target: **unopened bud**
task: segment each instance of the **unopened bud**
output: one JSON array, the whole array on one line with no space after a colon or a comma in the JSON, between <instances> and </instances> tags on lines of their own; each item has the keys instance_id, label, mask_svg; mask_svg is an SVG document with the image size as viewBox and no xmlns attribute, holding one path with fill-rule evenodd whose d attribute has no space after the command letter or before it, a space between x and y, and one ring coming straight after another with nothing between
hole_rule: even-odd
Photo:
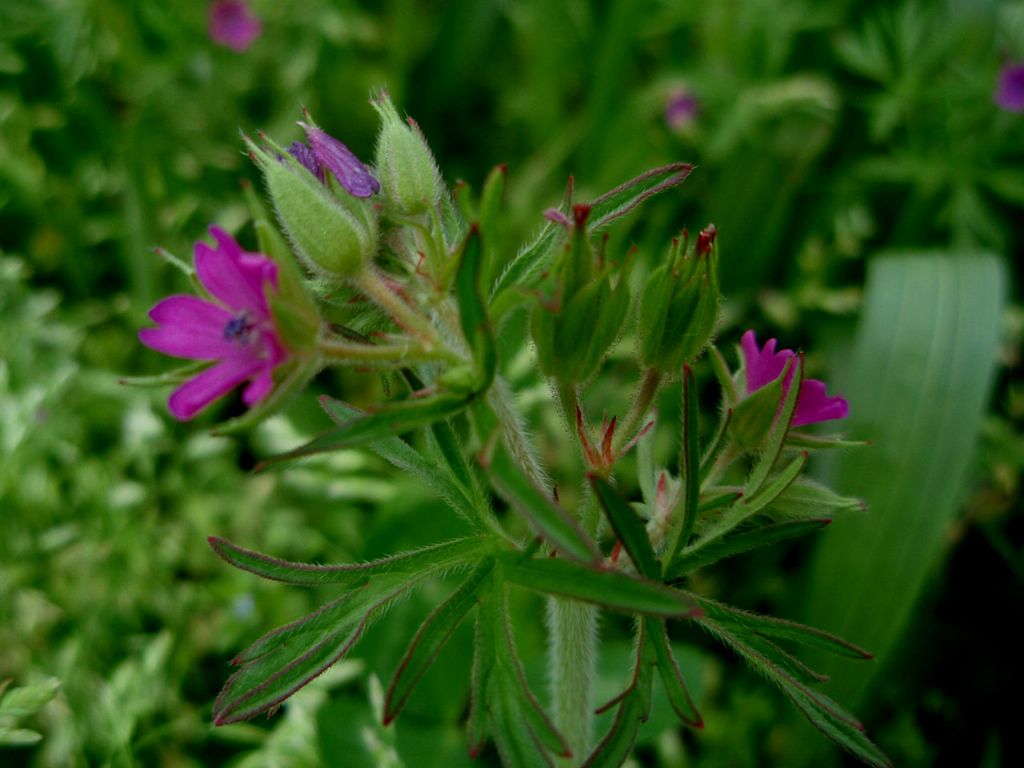
<instances>
[{"instance_id":1,"label":"unopened bud","mask_svg":"<svg viewBox=\"0 0 1024 768\"><path fill-rule=\"evenodd\" d=\"M420 214L437 205L441 198L443 187L440 173L432 153L416 123L410 119L407 123L402 120L386 92L382 92L371 101L382 120L376 152L376 167L382 185L384 198L401 214L412 216Z\"/></svg>"},{"instance_id":2,"label":"unopened bud","mask_svg":"<svg viewBox=\"0 0 1024 768\"><path fill-rule=\"evenodd\" d=\"M248 141L250 152L263 173L269 193L284 230L301 258L313 270L329 277L346 278L357 274L377 251L377 233L375 215L372 205L367 201L347 196L340 198L334 195L292 155L267 141L273 154Z\"/></svg>"}]
</instances>

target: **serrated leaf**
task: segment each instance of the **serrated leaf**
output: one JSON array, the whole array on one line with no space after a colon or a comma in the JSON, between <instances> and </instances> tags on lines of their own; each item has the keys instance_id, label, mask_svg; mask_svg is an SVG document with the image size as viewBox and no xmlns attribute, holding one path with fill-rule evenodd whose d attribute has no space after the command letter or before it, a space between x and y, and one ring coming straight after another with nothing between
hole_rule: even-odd
<instances>
[{"instance_id":1,"label":"serrated leaf","mask_svg":"<svg viewBox=\"0 0 1024 768\"><path fill-rule=\"evenodd\" d=\"M692 700L670 645L665 622L648 618L644 620L645 634L654 651L656 664L671 706L679 718L685 725L696 728L703 728L703 721Z\"/></svg>"},{"instance_id":2,"label":"serrated leaf","mask_svg":"<svg viewBox=\"0 0 1024 768\"><path fill-rule=\"evenodd\" d=\"M704 546L691 553L684 552L666 569L665 578L670 579L679 579L697 569L748 551L819 531L832 522L830 519L809 519L791 521L769 525L723 537Z\"/></svg>"},{"instance_id":3,"label":"serrated leaf","mask_svg":"<svg viewBox=\"0 0 1024 768\"><path fill-rule=\"evenodd\" d=\"M477 391L482 392L488 389L494 380L497 364L496 342L480 286L483 267L483 249L479 227L473 224L462 246L455 279L455 289L462 332L472 353L478 376Z\"/></svg>"},{"instance_id":4,"label":"serrated leaf","mask_svg":"<svg viewBox=\"0 0 1024 768\"><path fill-rule=\"evenodd\" d=\"M510 559L502 564L502 572L510 582L537 591L599 605L612 610L669 617L693 617L700 612L690 596L655 582L635 578L614 570L583 565L559 558L538 558L524 561Z\"/></svg>"},{"instance_id":5,"label":"serrated leaf","mask_svg":"<svg viewBox=\"0 0 1024 768\"><path fill-rule=\"evenodd\" d=\"M389 404L386 408L357 417L295 449L267 459L259 468L303 457L372 443L451 416L463 410L471 400L471 396L445 393L422 398L414 398Z\"/></svg>"},{"instance_id":6,"label":"serrated leaf","mask_svg":"<svg viewBox=\"0 0 1024 768\"><path fill-rule=\"evenodd\" d=\"M756 649L715 621L702 620L701 624L711 633L739 654L753 669L779 688L801 711L813 726L830 739L868 764L877 768L889 768L891 764L888 759L866 735L859 721L830 698L810 688L773 663Z\"/></svg>"},{"instance_id":7,"label":"serrated leaf","mask_svg":"<svg viewBox=\"0 0 1024 768\"><path fill-rule=\"evenodd\" d=\"M636 642L636 653L632 678L624 691L598 710L602 712L617 704L616 716L608 732L584 762L583 768L619 768L629 756L636 741L640 725L648 720L652 701L653 666L655 658L654 647L646 637L645 622L638 623Z\"/></svg>"},{"instance_id":8,"label":"serrated leaf","mask_svg":"<svg viewBox=\"0 0 1024 768\"><path fill-rule=\"evenodd\" d=\"M493 558L486 558L446 601L436 608L420 627L399 664L388 687L384 710L383 722L386 726L400 713L415 686L433 663L448 639L465 616L476 603L481 585L493 570L495 564Z\"/></svg>"},{"instance_id":9,"label":"serrated leaf","mask_svg":"<svg viewBox=\"0 0 1024 768\"><path fill-rule=\"evenodd\" d=\"M645 525L633 510L629 503L624 500L605 478L591 474L589 481L612 527L640 574L649 579L660 579L661 567L649 539Z\"/></svg>"},{"instance_id":10,"label":"serrated leaf","mask_svg":"<svg viewBox=\"0 0 1024 768\"><path fill-rule=\"evenodd\" d=\"M569 515L551 500L549 496L526 476L509 456L503 446L497 446L489 466L491 482L503 497L521 514L527 519L533 529L556 547L559 552L581 561L592 562L599 560L600 554L596 546Z\"/></svg>"},{"instance_id":11,"label":"serrated leaf","mask_svg":"<svg viewBox=\"0 0 1024 768\"><path fill-rule=\"evenodd\" d=\"M233 661L242 667L228 680L214 704L213 717L216 725L224 725L245 720L275 707L348 653L358 640L371 620L384 611L388 604L419 581L418 577L382 575L363 587L352 591L297 621L266 634Z\"/></svg>"},{"instance_id":12,"label":"serrated leaf","mask_svg":"<svg viewBox=\"0 0 1024 768\"><path fill-rule=\"evenodd\" d=\"M693 595L695 602L704 610L706 619L747 634L753 632L768 637L791 641L801 645L817 648L843 657L865 660L873 659L872 654L856 645L840 638L829 632L788 620L749 612Z\"/></svg>"},{"instance_id":13,"label":"serrated leaf","mask_svg":"<svg viewBox=\"0 0 1024 768\"><path fill-rule=\"evenodd\" d=\"M315 586L327 584L357 585L376 575L408 576L433 574L472 563L490 551L486 539L477 537L461 539L429 546L420 549L365 563L326 565L290 562L241 547L223 538L209 537L208 541L218 556L235 567L266 579L301 586Z\"/></svg>"}]
</instances>

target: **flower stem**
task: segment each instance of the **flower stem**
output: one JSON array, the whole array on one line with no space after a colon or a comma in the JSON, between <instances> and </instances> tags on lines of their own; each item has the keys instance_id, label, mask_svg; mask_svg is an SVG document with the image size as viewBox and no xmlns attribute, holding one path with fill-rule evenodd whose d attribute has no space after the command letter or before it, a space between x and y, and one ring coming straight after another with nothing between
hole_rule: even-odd
<instances>
[{"instance_id":1,"label":"flower stem","mask_svg":"<svg viewBox=\"0 0 1024 768\"><path fill-rule=\"evenodd\" d=\"M615 439L614 451L615 455L634 437L637 431L641 426L660 388L663 378L661 372L654 368L647 368L644 372L631 408L626 417L619 426Z\"/></svg>"},{"instance_id":2,"label":"flower stem","mask_svg":"<svg viewBox=\"0 0 1024 768\"><path fill-rule=\"evenodd\" d=\"M379 307L392 317L395 323L409 333L420 339L428 351L444 347L442 340L428 317L407 304L387 283L382 275L372 267L368 267L354 277L353 281L358 288Z\"/></svg>"},{"instance_id":3,"label":"flower stem","mask_svg":"<svg viewBox=\"0 0 1024 768\"><path fill-rule=\"evenodd\" d=\"M414 342L391 344L371 345L340 339L321 339L317 345L318 352L325 358L334 363L340 363L358 366L367 366L397 364L404 365L413 362L420 362L442 360L456 362L460 360L444 348L429 350Z\"/></svg>"},{"instance_id":4,"label":"flower stem","mask_svg":"<svg viewBox=\"0 0 1024 768\"><path fill-rule=\"evenodd\" d=\"M597 608L583 603L551 597L546 604L549 634L549 647L550 679L553 715L556 725L570 747L573 757L559 760L559 764L566 767L582 765L591 747L593 699L592 683L595 668L597 637Z\"/></svg>"}]
</instances>

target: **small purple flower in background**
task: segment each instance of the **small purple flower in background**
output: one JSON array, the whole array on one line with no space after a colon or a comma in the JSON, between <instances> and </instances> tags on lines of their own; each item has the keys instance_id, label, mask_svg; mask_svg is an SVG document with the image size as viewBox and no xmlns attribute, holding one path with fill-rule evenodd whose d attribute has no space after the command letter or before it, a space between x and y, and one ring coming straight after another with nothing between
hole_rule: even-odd
<instances>
[{"instance_id":1,"label":"small purple flower in background","mask_svg":"<svg viewBox=\"0 0 1024 768\"><path fill-rule=\"evenodd\" d=\"M240 53L245 51L262 34L262 21L253 14L245 0L215 0L210 7L209 18L209 36L215 42Z\"/></svg>"},{"instance_id":2,"label":"small purple flower in background","mask_svg":"<svg viewBox=\"0 0 1024 768\"><path fill-rule=\"evenodd\" d=\"M171 413L179 420L189 420L211 403L246 381L250 382L243 392L243 403L251 407L269 395L273 388L273 372L288 356L271 316L265 291L277 288L277 265L262 254L245 252L229 233L212 226L209 231L216 241L215 248L202 241L195 244L194 259L197 277L214 301L190 295L173 295L158 302L148 314L158 327L141 329L138 335L143 344L159 352L184 359L218 361L177 388L171 395L168 403Z\"/></svg>"},{"instance_id":3,"label":"small purple flower in background","mask_svg":"<svg viewBox=\"0 0 1024 768\"><path fill-rule=\"evenodd\" d=\"M699 103L695 95L687 90L679 89L671 93L665 107L664 119L670 129L677 132L684 130L692 124L696 117L699 110Z\"/></svg>"},{"instance_id":4,"label":"small purple flower in background","mask_svg":"<svg viewBox=\"0 0 1024 768\"><path fill-rule=\"evenodd\" d=\"M324 168L331 172L345 190L355 197L367 198L380 191L380 185L367 168L344 144L317 127L300 123L304 129L311 149L295 142L304 148L298 151L294 143L288 151L322 180ZM305 151L309 151L319 173L310 168L309 157Z\"/></svg>"},{"instance_id":5,"label":"small purple flower in background","mask_svg":"<svg viewBox=\"0 0 1024 768\"><path fill-rule=\"evenodd\" d=\"M771 339L760 349L753 330L748 330L742 337L741 341L746 379L746 391L748 395L776 380L782 373L788 361L796 359L796 355L791 349L776 350L776 339ZM823 421L846 418L849 412L848 402L841 396L827 396L825 383L817 380L805 379L801 386L793 419L792 426L800 426ZM787 391L794 372L791 367L784 383L784 392Z\"/></svg>"},{"instance_id":6,"label":"small purple flower in background","mask_svg":"<svg viewBox=\"0 0 1024 768\"><path fill-rule=\"evenodd\" d=\"M1005 65L1000 72L997 89L994 98L997 105L1005 111L1016 113L1024 112L1024 62L1016 62Z\"/></svg>"}]
</instances>

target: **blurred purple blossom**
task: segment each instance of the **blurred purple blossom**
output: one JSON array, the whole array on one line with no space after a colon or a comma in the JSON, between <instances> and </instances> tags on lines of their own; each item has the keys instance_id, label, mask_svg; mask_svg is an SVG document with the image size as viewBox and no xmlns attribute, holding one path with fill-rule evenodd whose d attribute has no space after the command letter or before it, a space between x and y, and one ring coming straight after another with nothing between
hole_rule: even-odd
<instances>
[{"instance_id":1,"label":"blurred purple blossom","mask_svg":"<svg viewBox=\"0 0 1024 768\"><path fill-rule=\"evenodd\" d=\"M262 21L254 15L245 0L215 0L210 7L209 16L209 36L215 42L240 53L245 51L262 34Z\"/></svg>"},{"instance_id":2,"label":"blurred purple blossom","mask_svg":"<svg viewBox=\"0 0 1024 768\"><path fill-rule=\"evenodd\" d=\"M1016 113L1024 112L1024 62L1007 63L1000 71L997 89L994 96L996 104L1005 111Z\"/></svg>"},{"instance_id":3,"label":"blurred purple blossom","mask_svg":"<svg viewBox=\"0 0 1024 768\"><path fill-rule=\"evenodd\" d=\"M674 131L681 131L688 127L695 119L699 111L699 103L695 95L689 90L679 89L671 93L665 107L664 118L669 128Z\"/></svg>"},{"instance_id":4,"label":"blurred purple blossom","mask_svg":"<svg viewBox=\"0 0 1024 768\"><path fill-rule=\"evenodd\" d=\"M146 346L173 357L218 362L185 382L172 393L168 402L169 410L179 420L187 420L240 384L250 381L243 393L243 403L251 407L269 395L274 387L273 372L288 356L271 316L266 292L277 287L277 266L263 254L245 252L230 234L217 227L210 227L217 246L196 242L194 253L196 276L213 300L187 295L173 295L157 303L148 314L158 327L140 329L139 338Z\"/></svg>"},{"instance_id":5,"label":"blurred purple blossom","mask_svg":"<svg viewBox=\"0 0 1024 768\"><path fill-rule=\"evenodd\" d=\"M758 345L754 331L749 329L741 339L746 381L746 391L748 395L773 382L780 376L790 360L795 360L797 356L791 349L776 350L777 341L771 338L761 349ZM846 418L849 412L848 402L841 396L828 397L825 384L819 380L805 379L801 386L792 423L794 427L823 421ZM787 392L796 367L791 365L783 385L783 391Z\"/></svg>"}]
</instances>

